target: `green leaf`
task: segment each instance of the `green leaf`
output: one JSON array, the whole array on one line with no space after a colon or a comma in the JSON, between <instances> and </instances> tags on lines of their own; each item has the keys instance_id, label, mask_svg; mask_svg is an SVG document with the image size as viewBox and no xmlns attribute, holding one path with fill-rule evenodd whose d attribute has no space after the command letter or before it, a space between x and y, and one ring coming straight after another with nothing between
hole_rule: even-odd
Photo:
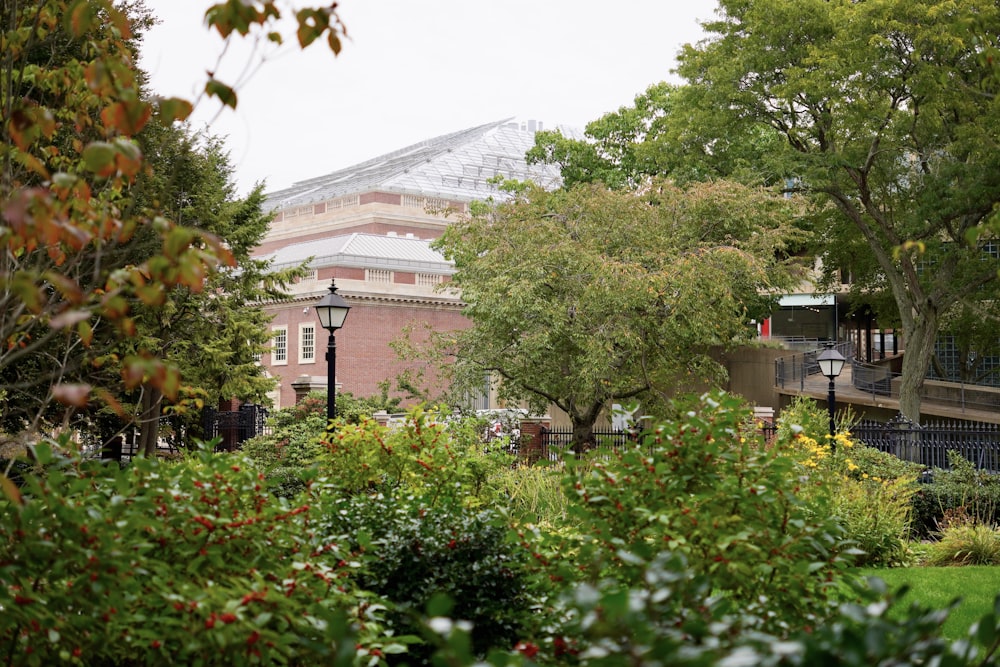
<instances>
[{"instance_id":1,"label":"green leaf","mask_svg":"<svg viewBox=\"0 0 1000 667\"><path fill-rule=\"evenodd\" d=\"M976 637L983 646L992 646L998 637L998 632L997 623L998 617L994 612L989 612L981 617L978 622L978 626L976 630Z\"/></svg>"},{"instance_id":2,"label":"green leaf","mask_svg":"<svg viewBox=\"0 0 1000 667\"><path fill-rule=\"evenodd\" d=\"M213 78L206 83L205 90L206 94L211 97L217 97L224 105L235 109L237 105L237 96L234 89Z\"/></svg>"},{"instance_id":3,"label":"green leaf","mask_svg":"<svg viewBox=\"0 0 1000 667\"><path fill-rule=\"evenodd\" d=\"M47 443L43 441L35 444L32 448L35 459L43 466L50 464L55 460L51 446Z\"/></svg>"},{"instance_id":4,"label":"green leaf","mask_svg":"<svg viewBox=\"0 0 1000 667\"><path fill-rule=\"evenodd\" d=\"M105 142L91 142L84 150L82 156L87 169L99 175L107 175L114 172L115 168L115 159L117 152L115 148L112 144Z\"/></svg>"},{"instance_id":5,"label":"green leaf","mask_svg":"<svg viewBox=\"0 0 1000 667\"><path fill-rule=\"evenodd\" d=\"M427 614L431 617L446 617L450 615L454 606L454 602L450 596L444 593L438 592L433 594L427 605Z\"/></svg>"},{"instance_id":6,"label":"green leaf","mask_svg":"<svg viewBox=\"0 0 1000 667\"><path fill-rule=\"evenodd\" d=\"M193 105L187 100L180 98L172 97L159 100L158 106L161 117L170 121L182 121L187 119L193 111Z\"/></svg>"}]
</instances>

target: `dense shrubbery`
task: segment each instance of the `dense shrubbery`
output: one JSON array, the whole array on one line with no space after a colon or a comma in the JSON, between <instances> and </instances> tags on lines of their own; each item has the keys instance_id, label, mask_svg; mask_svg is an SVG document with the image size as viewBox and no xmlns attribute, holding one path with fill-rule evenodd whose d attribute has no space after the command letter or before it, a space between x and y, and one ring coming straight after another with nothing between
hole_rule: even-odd
<instances>
[{"instance_id":1,"label":"dense shrubbery","mask_svg":"<svg viewBox=\"0 0 1000 667\"><path fill-rule=\"evenodd\" d=\"M45 444L34 449L45 473L26 477L19 495L8 488L12 499L0 505L3 534L0 552L0 650L7 664L47 665L72 660L80 664L124 665L171 661L181 664L243 664L294 661L329 663L354 644L381 637L377 624L356 624L361 596L351 593L351 569L337 544L318 540L310 527L308 495L294 505L276 501L263 490L258 475L238 456L199 453L178 464L139 458L128 468L56 457Z\"/></svg>"},{"instance_id":2,"label":"dense shrubbery","mask_svg":"<svg viewBox=\"0 0 1000 667\"><path fill-rule=\"evenodd\" d=\"M263 474L272 493L280 497L290 498L306 488L301 475L303 468L311 465L323 450L321 437L326 425L326 395L310 394L295 406L277 411L269 420L270 433L255 437L243 443L242 450Z\"/></svg>"},{"instance_id":3,"label":"dense shrubbery","mask_svg":"<svg viewBox=\"0 0 1000 667\"><path fill-rule=\"evenodd\" d=\"M991 526L1000 524L1000 476L977 470L974 465L954 452L949 452L950 470L933 469L930 473L930 482L922 485L914 503L914 536L920 538L934 537L938 531L940 522L957 511L962 512L975 522Z\"/></svg>"},{"instance_id":4,"label":"dense shrubbery","mask_svg":"<svg viewBox=\"0 0 1000 667\"><path fill-rule=\"evenodd\" d=\"M548 501L526 503L516 517L499 514L513 474L510 457L478 447L479 427L417 410L404 428L387 429L368 422L342 426L327 439L304 430L287 441L308 452L295 476L298 491L287 499L274 496L251 460L240 455L197 453L175 463L138 459L127 469L55 456L43 445L36 449L42 468L25 469L21 490L6 482L0 508L0 654L5 664L212 664L373 665L390 663L472 665L478 655L495 665L742 664L872 664L906 658L912 663L947 655L951 665L972 665L971 644L952 646L937 638L941 615L915 611L888 621L884 606L842 576L850 556L843 527L875 505L897 503L898 498L866 494L848 507L834 495L848 489L892 489L861 477L858 448L819 446L812 432L796 429L767 449L733 399L718 395L648 432L636 447L613 456L599 450L531 481ZM981 645L995 647L996 616L980 624ZM897 529L876 522L866 527L876 547ZM562 476L567 493L556 501L550 481Z\"/></svg>"},{"instance_id":5,"label":"dense shrubbery","mask_svg":"<svg viewBox=\"0 0 1000 667\"><path fill-rule=\"evenodd\" d=\"M825 414L810 400L798 400L782 412L777 444L812 471L812 477L818 483L807 488L803 496L810 498L818 489L827 500L829 511L837 516L848 537L861 552L855 560L856 565L897 565L907 562L913 500L918 490L917 479L919 468L854 442L845 431L830 439Z\"/></svg>"},{"instance_id":6,"label":"dense shrubbery","mask_svg":"<svg viewBox=\"0 0 1000 667\"><path fill-rule=\"evenodd\" d=\"M572 509L587 528L578 545L580 566L589 566L594 579L607 576L630 584L638 580L632 558L644 563L664 551L684 556L692 573L710 577L714 591L759 627L781 632L801 622L815 622L831 612L832 584L846 567L843 530L826 509L829 498L813 492L810 505L803 502L799 487L811 484L809 475L779 448L765 449L756 433L745 429L747 416L733 397L706 398L681 421L663 424L646 433L637 445L606 458L601 450L573 467L574 475L567 480L579 502Z\"/></svg>"},{"instance_id":7,"label":"dense shrubbery","mask_svg":"<svg viewBox=\"0 0 1000 667\"><path fill-rule=\"evenodd\" d=\"M243 443L242 450L264 474L272 493L282 497L292 497L305 488L301 473L303 468L311 466L323 451L322 436L327 425L327 393L313 391L293 406L276 411L268 421L269 433L255 437ZM368 398L358 398L349 393L337 394L337 413L339 421L351 424L359 424L367 420L377 411L396 407L399 399L389 399L385 396Z\"/></svg>"},{"instance_id":8,"label":"dense shrubbery","mask_svg":"<svg viewBox=\"0 0 1000 667\"><path fill-rule=\"evenodd\" d=\"M523 550L507 540L507 529L503 517L495 511L469 508L456 504L428 506L415 496L384 496L379 494L345 497L324 506L323 528L333 535L346 535L361 564L356 580L359 586L382 597L392 605L387 617L388 626L400 635L420 635L419 620L433 596L444 594L453 601L452 615L473 624L472 643L478 653L493 647L514 645L530 610ZM426 652L417 650L416 654L429 657Z\"/></svg>"}]
</instances>

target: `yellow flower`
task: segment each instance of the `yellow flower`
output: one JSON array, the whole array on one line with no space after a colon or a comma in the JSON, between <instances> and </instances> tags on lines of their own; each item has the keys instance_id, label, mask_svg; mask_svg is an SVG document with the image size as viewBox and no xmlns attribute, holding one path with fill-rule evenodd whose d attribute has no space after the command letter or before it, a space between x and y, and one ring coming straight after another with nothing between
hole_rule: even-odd
<instances>
[{"instance_id":1,"label":"yellow flower","mask_svg":"<svg viewBox=\"0 0 1000 667\"><path fill-rule=\"evenodd\" d=\"M838 433L834 438L836 445L846 448L852 448L854 445L853 441L849 439L849 433Z\"/></svg>"}]
</instances>

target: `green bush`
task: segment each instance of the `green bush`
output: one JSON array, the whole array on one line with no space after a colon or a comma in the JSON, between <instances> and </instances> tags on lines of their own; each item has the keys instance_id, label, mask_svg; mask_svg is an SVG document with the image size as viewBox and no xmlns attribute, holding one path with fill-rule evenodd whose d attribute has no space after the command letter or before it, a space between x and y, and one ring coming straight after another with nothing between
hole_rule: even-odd
<instances>
[{"instance_id":1,"label":"green bush","mask_svg":"<svg viewBox=\"0 0 1000 667\"><path fill-rule=\"evenodd\" d=\"M410 411L401 425L381 426L370 420L357 424L344 424L325 437L324 451L318 460L318 468L333 490L341 494L380 492L386 495L419 495L427 504L455 504L478 505L497 500L495 490L487 483L494 472L510 466L515 459L502 451L485 452L474 423L451 419L450 413L418 407Z\"/></svg>"},{"instance_id":2,"label":"green bush","mask_svg":"<svg viewBox=\"0 0 1000 667\"><path fill-rule=\"evenodd\" d=\"M803 495L812 504L811 497L817 492L822 502L814 511L831 513L838 519L855 548L860 551L855 560L855 565L902 565L909 561L910 555L908 544L911 528L913 498L918 491L917 476L920 469L853 441L846 430L829 437L828 422L820 417L826 414L810 399L798 399L788 411L782 411L776 444L810 470L813 483L805 488Z\"/></svg>"},{"instance_id":3,"label":"green bush","mask_svg":"<svg viewBox=\"0 0 1000 667\"><path fill-rule=\"evenodd\" d=\"M0 609L0 648L5 664L48 665L71 661L83 664L120 665L163 663L217 665L240 665L279 662L329 663L351 661L356 654L355 645L381 647L382 632L377 618L363 627L352 623L365 596L353 588L348 554L331 542L316 540L309 521L310 505L277 502L263 490L259 474L240 456L201 452L175 464L139 457L127 468L58 457L44 443L34 450L46 473L25 478L20 494L5 485L8 500L0 503Z\"/></svg>"},{"instance_id":4,"label":"green bush","mask_svg":"<svg viewBox=\"0 0 1000 667\"><path fill-rule=\"evenodd\" d=\"M979 523L990 525L1000 524L1000 476L977 470L973 464L954 452L948 452L951 470L933 469L930 476L931 482L920 485L920 490L914 500L913 536L919 539L932 539L938 531L939 524L947 514L959 509Z\"/></svg>"},{"instance_id":5,"label":"green bush","mask_svg":"<svg viewBox=\"0 0 1000 667\"><path fill-rule=\"evenodd\" d=\"M270 490L274 495L291 499L306 488L302 474L303 470L313 465L323 450L322 438L326 425L326 394L311 393L294 406L277 411L267 420L270 432L247 440L241 446L242 451L264 475Z\"/></svg>"},{"instance_id":6,"label":"green bush","mask_svg":"<svg viewBox=\"0 0 1000 667\"><path fill-rule=\"evenodd\" d=\"M472 623L472 644L477 654L484 654L489 648L513 646L530 611L522 549L506 540L507 529L504 518L493 511L467 508L460 505L429 506L412 496L391 496L358 494L327 505L321 530L332 535L347 535L352 550L359 555L362 565L356 577L359 586L383 598L390 609L386 622L397 635L414 635L420 632L419 618L433 597L446 594L453 602L451 613L455 618ZM405 659L419 663L429 658L429 648L413 647Z\"/></svg>"},{"instance_id":7,"label":"green bush","mask_svg":"<svg viewBox=\"0 0 1000 667\"><path fill-rule=\"evenodd\" d=\"M926 565L934 566L957 565L1000 565L1000 533L996 526L984 524L959 513L960 519L952 521L942 528L938 536L938 540L928 545L926 552Z\"/></svg>"},{"instance_id":8,"label":"green bush","mask_svg":"<svg viewBox=\"0 0 1000 667\"><path fill-rule=\"evenodd\" d=\"M642 573L632 561L646 562L661 550L682 554L695 574L710 577L714 591L742 610L748 622L780 632L831 613L836 596L835 582L848 565L840 524L818 508L825 503L820 493L813 494L811 507L804 503L800 489L812 483L809 472L777 448L766 448L757 433L742 430L749 416L738 400L728 395L704 396L697 408L687 410L682 420L664 423L644 434L638 445L609 454L599 449L581 464L571 464L570 492L578 501L572 510L585 528L578 550L580 562L553 574L571 578L587 567L591 582L607 576L622 582L634 582Z\"/></svg>"},{"instance_id":9,"label":"green bush","mask_svg":"<svg viewBox=\"0 0 1000 667\"><path fill-rule=\"evenodd\" d=\"M389 413L398 412L401 398L389 398L388 393L388 387L384 386L380 395L368 397L356 397L349 392L337 393L336 398L336 416L338 420L353 424L358 424L373 417L376 412L383 411ZM327 394L323 392L309 395L321 398L325 407Z\"/></svg>"},{"instance_id":10,"label":"green bush","mask_svg":"<svg viewBox=\"0 0 1000 667\"><path fill-rule=\"evenodd\" d=\"M520 465L506 467L496 470L490 477L487 483L496 493L497 498L502 499L512 522L516 525L530 524L542 526L550 529L571 523L569 512L570 499L563 486L563 471L554 467L537 465L531 466Z\"/></svg>"},{"instance_id":11,"label":"green bush","mask_svg":"<svg viewBox=\"0 0 1000 667\"><path fill-rule=\"evenodd\" d=\"M911 499L917 490L914 478L905 478L885 480L872 478L860 480L845 479L838 486L831 503L832 512L839 517L848 537L856 548L863 552L856 557L855 566L897 566L907 564L910 560L908 541L910 531Z\"/></svg>"},{"instance_id":12,"label":"green bush","mask_svg":"<svg viewBox=\"0 0 1000 667\"><path fill-rule=\"evenodd\" d=\"M303 471L314 465L325 448L323 439L327 426L327 394L323 392L311 392L294 405L277 411L268 419L269 433L252 438L243 443L241 449L265 475L272 493L281 497L291 498L304 489ZM337 422L357 425L370 420L377 410L393 409L399 404L399 399L389 399L386 395L370 398L358 398L349 393L337 394L336 400Z\"/></svg>"},{"instance_id":13,"label":"green bush","mask_svg":"<svg viewBox=\"0 0 1000 667\"><path fill-rule=\"evenodd\" d=\"M924 471L924 467L917 463L901 459L892 454L884 452L856 441L850 456L852 460L858 467L856 477L866 476L882 480L894 480L906 478L913 479L918 479Z\"/></svg>"}]
</instances>

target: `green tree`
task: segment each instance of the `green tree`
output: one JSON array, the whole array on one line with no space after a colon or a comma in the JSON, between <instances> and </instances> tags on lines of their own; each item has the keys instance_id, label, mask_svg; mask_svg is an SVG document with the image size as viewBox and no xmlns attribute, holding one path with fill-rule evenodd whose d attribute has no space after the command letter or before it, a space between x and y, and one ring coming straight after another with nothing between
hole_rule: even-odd
<instances>
[{"instance_id":1,"label":"green tree","mask_svg":"<svg viewBox=\"0 0 1000 667\"><path fill-rule=\"evenodd\" d=\"M624 106L587 124L584 139L567 138L558 130L536 133L535 146L526 153L529 162L559 165L565 187L581 183L602 183L611 188L635 188L645 186L651 178L667 176L677 182L728 179L750 184L772 184L781 181L782 176L768 160L784 139L776 131L762 127L747 127L708 140L693 130L692 114L713 113L705 107L700 88L662 83L653 85L635 98L632 106Z\"/></svg>"},{"instance_id":2,"label":"green tree","mask_svg":"<svg viewBox=\"0 0 1000 667\"><path fill-rule=\"evenodd\" d=\"M115 367L126 390L148 387L174 400L181 385L179 369L155 349L130 353L127 341L141 332L137 321L165 303L164 293L177 289L204 295L208 279L227 266L229 285L254 272L235 272L234 241L254 227L250 220L259 214L259 191L243 205L229 200L223 217L247 226L223 242L217 234L172 218L176 211L156 200L139 202L136 191L139 181L154 182L157 167L141 138L159 124L165 129L190 114L192 103L179 99L148 98L142 87L143 74L134 66L139 37L153 19L140 2L117 6L107 0L38 0L0 4L0 41L4 45L0 71L0 388L4 397L3 418L6 431L37 428L43 417L69 419L73 411L87 406L95 397L110 405L118 405L113 386L92 384L93 371ZM217 3L206 12L206 22L226 38L264 31L273 43L284 39L276 24L282 16L283 2L261 1ZM333 8L304 8L295 13L295 37L302 48L322 37L338 53L343 29ZM203 92L235 107L236 90L210 75ZM17 392L33 401L16 402L8 398ZM132 256L138 242L144 251Z\"/></svg>"},{"instance_id":3,"label":"green tree","mask_svg":"<svg viewBox=\"0 0 1000 667\"><path fill-rule=\"evenodd\" d=\"M266 233L271 217L262 212L263 195L260 185L246 198L237 198L229 158L220 139L174 126L157 138L147 152L154 167L148 176L140 177L129 195L135 207L159 210L182 227L205 230L217 236L232 254L238 268L224 268L208 273L198 290L183 286L159 290L150 303L135 306L136 335L119 344L120 356L159 357L181 372L177 398L168 402L170 411L178 415L196 407L195 418L203 405L234 397L251 402L262 402L273 385L273 379L264 377L253 355L261 353L270 339L269 318L258 305L263 301L285 298L284 288L301 269L271 271L267 263L250 257ZM159 419L165 406L163 390L154 383L143 382L133 413L140 426L140 449L149 455L155 452ZM124 257L142 256L152 250L139 241L122 248Z\"/></svg>"},{"instance_id":4,"label":"green tree","mask_svg":"<svg viewBox=\"0 0 1000 667\"><path fill-rule=\"evenodd\" d=\"M793 229L794 203L759 190L727 183L699 184L686 189L660 182L640 194L588 185L551 193L532 185L520 185L511 201L477 207L469 218L452 224L437 244L458 268L452 285L461 289L472 328L438 335L438 345L447 351L445 368L459 393L480 388L485 374L497 378L502 400L526 400L541 411L553 403L568 414L573 423L575 443L592 444L592 426L611 402L637 397L652 399L668 396L679 380L718 378L724 371L708 353L749 336L749 320L767 312L771 300L767 295L786 279L782 253L797 233Z\"/></svg>"},{"instance_id":5,"label":"green tree","mask_svg":"<svg viewBox=\"0 0 1000 667\"><path fill-rule=\"evenodd\" d=\"M1000 110L996 95L998 83L987 56L996 52L1000 31L1000 7L988 0L945 2L926 0L808 0L804 2L721 0L719 18L705 24L709 39L684 49L678 70L698 92L708 113L693 116L705 137L721 137L747 126L777 130L787 141L779 157L785 173L795 177L801 191L815 195L834 210L822 240L827 266L834 268L854 259L855 277L870 288L890 292L901 322L905 344L900 404L902 413L915 421L920 418L921 391L941 322L960 302L978 299L983 286L997 279L998 261L985 247L994 237L995 208L1000 201Z\"/></svg>"}]
</instances>

